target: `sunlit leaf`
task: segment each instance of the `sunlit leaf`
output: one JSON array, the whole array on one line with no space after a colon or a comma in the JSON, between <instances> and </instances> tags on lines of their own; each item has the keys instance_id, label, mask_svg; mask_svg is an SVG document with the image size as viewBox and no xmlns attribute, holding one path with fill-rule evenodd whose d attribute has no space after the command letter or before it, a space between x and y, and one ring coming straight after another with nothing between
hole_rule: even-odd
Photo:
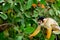
<instances>
[{"instance_id":1,"label":"sunlit leaf","mask_svg":"<svg viewBox=\"0 0 60 40\"><path fill-rule=\"evenodd\" d=\"M52 17L54 15L54 11L51 9L50 8L49 13Z\"/></svg>"},{"instance_id":2,"label":"sunlit leaf","mask_svg":"<svg viewBox=\"0 0 60 40\"><path fill-rule=\"evenodd\" d=\"M40 3L45 4L46 4L45 0L41 0Z\"/></svg>"},{"instance_id":3,"label":"sunlit leaf","mask_svg":"<svg viewBox=\"0 0 60 40\"><path fill-rule=\"evenodd\" d=\"M32 17L38 17L38 14L35 10L34 13Z\"/></svg>"},{"instance_id":4,"label":"sunlit leaf","mask_svg":"<svg viewBox=\"0 0 60 40\"><path fill-rule=\"evenodd\" d=\"M7 11L10 7L10 3L5 3L5 4L2 9L4 10L2 11Z\"/></svg>"},{"instance_id":5,"label":"sunlit leaf","mask_svg":"<svg viewBox=\"0 0 60 40\"><path fill-rule=\"evenodd\" d=\"M9 36L8 30L7 28L4 32L4 36L7 37Z\"/></svg>"},{"instance_id":6,"label":"sunlit leaf","mask_svg":"<svg viewBox=\"0 0 60 40\"><path fill-rule=\"evenodd\" d=\"M25 13L24 15L29 18L30 18L30 14L28 13L29 14Z\"/></svg>"},{"instance_id":7,"label":"sunlit leaf","mask_svg":"<svg viewBox=\"0 0 60 40\"><path fill-rule=\"evenodd\" d=\"M33 1L34 0L28 0L26 7L26 9L27 9L31 8Z\"/></svg>"},{"instance_id":8,"label":"sunlit leaf","mask_svg":"<svg viewBox=\"0 0 60 40\"><path fill-rule=\"evenodd\" d=\"M31 19L37 24L38 24L36 19Z\"/></svg>"},{"instance_id":9,"label":"sunlit leaf","mask_svg":"<svg viewBox=\"0 0 60 40\"><path fill-rule=\"evenodd\" d=\"M16 5L14 5L13 8L15 11L16 12L20 12L20 5L18 4ZM19 6L18 7L18 5L19 5Z\"/></svg>"},{"instance_id":10,"label":"sunlit leaf","mask_svg":"<svg viewBox=\"0 0 60 40\"><path fill-rule=\"evenodd\" d=\"M17 36L15 40L22 40L23 36Z\"/></svg>"},{"instance_id":11,"label":"sunlit leaf","mask_svg":"<svg viewBox=\"0 0 60 40\"><path fill-rule=\"evenodd\" d=\"M27 34L29 34L33 32L34 30L34 28L32 27L28 27L26 28L25 28L24 32Z\"/></svg>"},{"instance_id":12,"label":"sunlit leaf","mask_svg":"<svg viewBox=\"0 0 60 40\"><path fill-rule=\"evenodd\" d=\"M5 14L3 13L2 13L0 13L0 17L5 20L9 17Z\"/></svg>"},{"instance_id":13,"label":"sunlit leaf","mask_svg":"<svg viewBox=\"0 0 60 40\"><path fill-rule=\"evenodd\" d=\"M4 0L0 0L0 3L4 2Z\"/></svg>"}]
</instances>

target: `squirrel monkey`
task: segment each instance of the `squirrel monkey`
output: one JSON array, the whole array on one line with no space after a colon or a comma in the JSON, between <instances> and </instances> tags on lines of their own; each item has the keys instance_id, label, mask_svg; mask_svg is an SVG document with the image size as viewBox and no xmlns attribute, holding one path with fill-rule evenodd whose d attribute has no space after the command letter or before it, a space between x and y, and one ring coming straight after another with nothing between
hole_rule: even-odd
<instances>
[{"instance_id":1,"label":"squirrel monkey","mask_svg":"<svg viewBox=\"0 0 60 40\"><path fill-rule=\"evenodd\" d=\"M50 18L39 17L38 20L38 26L34 32L29 36L30 38L36 36L39 32L42 26L43 27L47 29L46 31L46 35L47 33L46 37L48 40L51 36L52 32L55 34L60 34L60 28L58 24L54 19Z\"/></svg>"}]
</instances>

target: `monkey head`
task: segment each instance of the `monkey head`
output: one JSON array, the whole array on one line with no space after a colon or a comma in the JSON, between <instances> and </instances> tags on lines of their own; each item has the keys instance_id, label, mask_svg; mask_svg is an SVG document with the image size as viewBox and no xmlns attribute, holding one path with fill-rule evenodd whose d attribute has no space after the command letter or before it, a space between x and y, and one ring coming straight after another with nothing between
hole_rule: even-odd
<instances>
[{"instance_id":1,"label":"monkey head","mask_svg":"<svg viewBox=\"0 0 60 40\"><path fill-rule=\"evenodd\" d=\"M38 23L39 25L43 23L44 21L44 16L38 16Z\"/></svg>"}]
</instances>

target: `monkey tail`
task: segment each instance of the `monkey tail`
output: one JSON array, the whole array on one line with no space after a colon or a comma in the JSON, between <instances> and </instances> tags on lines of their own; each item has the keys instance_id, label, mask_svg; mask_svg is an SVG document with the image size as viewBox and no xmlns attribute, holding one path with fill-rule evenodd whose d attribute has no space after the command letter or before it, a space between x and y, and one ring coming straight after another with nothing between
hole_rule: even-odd
<instances>
[{"instance_id":1,"label":"monkey tail","mask_svg":"<svg viewBox=\"0 0 60 40\"><path fill-rule=\"evenodd\" d=\"M39 25L34 32L29 36L30 39L35 36L40 32L41 27Z\"/></svg>"}]
</instances>

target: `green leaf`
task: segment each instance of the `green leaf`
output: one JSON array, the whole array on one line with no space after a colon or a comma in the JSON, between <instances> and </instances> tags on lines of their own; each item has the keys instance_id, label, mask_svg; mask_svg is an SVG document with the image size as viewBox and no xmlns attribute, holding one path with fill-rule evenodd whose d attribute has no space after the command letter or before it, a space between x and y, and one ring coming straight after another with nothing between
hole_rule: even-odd
<instances>
[{"instance_id":1,"label":"green leaf","mask_svg":"<svg viewBox=\"0 0 60 40\"><path fill-rule=\"evenodd\" d=\"M7 11L10 7L10 3L5 3L5 4L2 9L4 10L2 11Z\"/></svg>"},{"instance_id":2,"label":"green leaf","mask_svg":"<svg viewBox=\"0 0 60 40\"><path fill-rule=\"evenodd\" d=\"M20 0L21 2L22 4L24 0Z\"/></svg>"},{"instance_id":3,"label":"green leaf","mask_svg":"<svg viewBox=\"0 0 60 40\"><path fill-rule=\"evenodd\" d=\"M10 6L13 7L13 0L7 0L7 2L11 4Z\"/></svg>"},{"instance_id":4,"label":"green leaf","mask_svg":"<svg viewBox=\"0 0 60 40\"><path fill-rule=\"evenodd\" d=\"M26 23L26 27L31 27L31 25L28 21L28 23Z\"/></svg>"},{"instance_id":5,"label":"green leaf","mask_svg":"<svg viewBox=\"0 0 60 40\"><path fill-rule=\"evenodd\" d=\"M54 10L56 15L58 15L59 14L57 9L55 10Z\"/></svg>"},{"instance_id":6,"label":"green leaf","mask_svg":"<svg viewBox=\"0 0 60 40\"><path fill-rule=\"evenodd\" d=\"M21 19L21 27L24 28L25 27L25 23L24 19Z\"/></svg>"},{"instance_id":7,"label":"green leaf","mask_svg":"<svg viewBox=\"0 0 60 40\"><path fill-rule=\"evenodd\" d=\"M37 0L33 0L33 3L38 4L38 1Z\"/></svg>"},{"instance_id":8,"label":"green leaf","mask_svg":"<svg viewBox=\"0 0 60 40\"><path fill-rule=\"evenodd\" d=\"M31 16L33 17L38 17L38 13L35 11L34 10L34 15Z\"/></svg>"},{"instance_id":9,"label":"green leaf","mask_svg":"<svg viewBox=\"0 0 60 40\"><path fill-rule=\"evenodd\" d=\"M4 2L4 0L0 0L0 3Z\"/></svg>"},{"instance_id":10,"label":"green leaf","mask_svg":"<svg viewBox=\"0 0 60 40\"><path fill-rule=\"evenodd\" d=\"M26 27L28 28L25 28L24 32L27 34L29 34L33 32L35 28L31 27Z\"/></svg>"},{"instance_id":11,"label":"green leaf","mask_svg":"<svg viewBox=\"0 0 60 40\"><path fill-rule=\"evenodd\" d=\"M26 9L27 9L31 8L33 1L34 0L28 0L26 7Z\"/></svg>"},{"instance_id":12,"label":"green leaf","mask_svg":"<svg viewBox=\"0 0 60 40\"><path fill-rule=\"evenodd\" d=\"M0 17L5 20L9 17L5 14L1 13L0 16Z\"/></svg>"},{"instance_id":13,"label":"green leaf","mask_svg":"<svg viewBox=\"0 0 60 40\"><path fill-rule=\"evenodd\" d=\"M18 5L16 5L12 8L17 12L20 12L19 8L20 9L18 6Z\"/></svg>"},{"instance_id":14,"label":"green leaf","mask_svg":"<svg viewBox=\"0 0 60 40\"><path fill-rule=\"evenodd\" d=\"M28 13L29 14L25 13L24 15L28 18L30 18L30 14Z\"/></svg>"},{"instance_id":15,"label":"green leaf","mask_svg":"<svg viewBox=\"0 0 60 40\"><path fill-rule=\"evenodd\" d=\"M54 15L54 11L51 9L50 8L49 13L52 17Z\"/></svg>"},{"instance_id":16,"label":"green leaf","mask_svg":"<svg viewBox=\"0 0 60 40\"><path fill-rule=\"evenodd\" d=\"M52 35L50 39L50 40L54 40L55 39L55 35Z\"/></svg>"},{"instance_id":17,"label":"green leaf","mask_svg":"<svg viewBox=\"0 0 60 40\"><path fill-rule=\"evenodd\" d=\"M19 26L15 26L14 28L17 32L19 30Z\"/></svg>"},{"instance_id":18,"label":"green leaf","mask_svg":"<svg viewBox=\"0 0 60 40\"><path fill-rule=\"evenodd\" d=\"M22 40L23 36L17 36L15 40Z\"/></svg>"},{"instance_id":19,"label":"green leaf","mask_svg":"<svg viewBox=\"0 0 60 40\"><path fill-rule=\"evenodd\" d=\"M21 21L20 17L17 17L13 20L16 22L20 22Z\"/></svg>"},{"instance_id":20,"label":"green leaf","mask_svg":"<svg viewBox=\"0 0 60 40\"><path fill-rule=\"evenodd\" d=\"M2 31L0 34L0 40L5 40L4 37L4 33Z\"/></svg>"},{"instance_id":21,"label":"green leaf","mask_svg":"<svg viewBox=\"0 0 60 40\"><path fill-rule=\"evenodd\" d=\"M31 19L37 24L38 24L36 19Z\"/></svg>"},{"instance_id":22,"label":"green leaf","mask_svg":"<svg viewBox=\"0 0 60 40\"><path fill-rule=\"evenodd\" d=\"M41 0L40 3L45 4L46 4L45 0Z\"/></svg>"}]
</instances>

